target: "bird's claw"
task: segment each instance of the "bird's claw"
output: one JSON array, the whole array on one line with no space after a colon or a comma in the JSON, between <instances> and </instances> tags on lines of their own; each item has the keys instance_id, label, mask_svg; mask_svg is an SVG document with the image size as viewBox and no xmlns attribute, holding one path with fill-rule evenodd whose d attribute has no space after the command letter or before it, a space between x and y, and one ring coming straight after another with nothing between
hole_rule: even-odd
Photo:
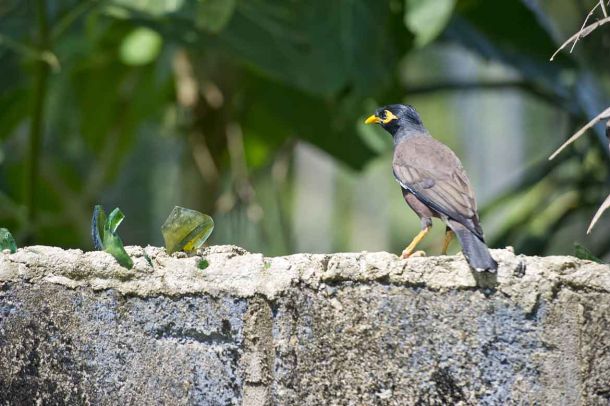
<instances>
[{"instance_id":1,"label":"bird's claw","mask_svg":"<svg viewBox=\"0 0 610 406\"><path fill-rule=\"evenodd\" d=\"M425 257L426 255L425 251L421 250L420 250L413 252L412 253L405 250L402 254L401 257L403 259L415 257Z\"/></svg>"}]
</instances>

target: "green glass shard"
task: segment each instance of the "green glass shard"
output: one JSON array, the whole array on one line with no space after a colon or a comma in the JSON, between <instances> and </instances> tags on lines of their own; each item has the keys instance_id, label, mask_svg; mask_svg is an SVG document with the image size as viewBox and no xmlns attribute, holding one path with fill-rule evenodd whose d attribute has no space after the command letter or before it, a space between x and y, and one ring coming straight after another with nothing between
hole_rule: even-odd
<instances>
[{"instance_id":1,"label":"green glass shard","mask_svg":"<svg viewBox=\"0 0 610 406\"><path fill-rule=\"evenodd\" d=\"M92 223L91 231L94 248L97 250L104 250L102 238L104 234L103 228L106 221L106 215L104 210L101 205L95 205L92 218Z\"/></svg>"},{"instance_id":2,"label":"green glass shard","mask_svg":"<svg viewBox=\"0 0 610 406\"><path fill-rule=\"evenodd\" d=\"M130 269L133 267L133 262L125 250L123 243L121 239L117 234L109 233L105 233L104 240L105 251L113 256L121 266Z\"/></svg>"},{"instance_id":3,"label":"green glass shard","mask_svg":"<svg viewBox=\"0 0 610 406\"><path fill-rule=\"evenodd\" d=\"M191 252L196 250L203 245L213 231L214 225L213 219L207 215L191 209L175 206L161 228L165 243L166 251L170 254L181 250L187 252Z\"/></svg>"},{"instance_id":4,"label":"green glass shard","mask_svg":"<svg viewBox=\"0 0 610 406\"><path fill-rule=\"evenodd\" d=\"M103 207L97 204L94 208L92 220L92 236L94 247L98 250L106 251L114 257L120 265L129 269L133 268L133 262L125 250L123 243L116 230L125 217L119 208L115 208L107 218Z\"/></svg>"},{"instance_id":5,"label":"green glass shard","mask_svg":"<svg viewBox=\"0 0 610 406\"><path fill-rule=\"evenodd\" d=\"M118 227L121 223L125 217L121 210L119 208L115 208L110 214L108 217L108 223L109 229L111 233L116 233L116 231Z\"/></svg>"},{"instance_id":6,"label":"green glass shard","mask_svg":"<svg viewBox=\"0 0 610 406\"><path fill-rule=\"evenodd\" d=\"M0 251L2 251L8 249L11 253L15 253L17 249L15 241L12 235L7 228L0 228Z\"/></svg>"}]
</instances>

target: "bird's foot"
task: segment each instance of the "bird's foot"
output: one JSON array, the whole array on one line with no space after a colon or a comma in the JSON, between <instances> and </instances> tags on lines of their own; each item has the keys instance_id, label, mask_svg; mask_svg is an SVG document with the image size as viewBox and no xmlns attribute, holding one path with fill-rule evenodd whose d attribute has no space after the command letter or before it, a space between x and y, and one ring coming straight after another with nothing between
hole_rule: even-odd
<instances>
[{"instance_id":1,"label":"bird's foot","mask_svg":"<svg viewBox=\"0 0 610 406\"><path fill-rule=\"evenodd\" d=\"M401 258L403 259L415 257L425 257L426 255L425 251L421 250L416 251L414 252L410 252L406 250L402 252Z\"/></svg>"}]
</instances>

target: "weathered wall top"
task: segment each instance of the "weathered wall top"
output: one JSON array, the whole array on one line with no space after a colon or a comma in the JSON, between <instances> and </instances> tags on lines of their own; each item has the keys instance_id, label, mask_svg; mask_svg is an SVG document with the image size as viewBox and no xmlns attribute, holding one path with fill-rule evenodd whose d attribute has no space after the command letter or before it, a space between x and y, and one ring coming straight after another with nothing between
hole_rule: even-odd
<instances>
[{"instance_id":1,"label":"weathered wall top","mask_svg":"<svg viewBox=\"0 0 610 406\"><path fill-rule=\"evenodd\" d=\"M504 249L491 251L500 264L497 275L472 273L461 255L402 260L388 253L299 254L271 259L233 246L212 246L191 257L181 254L169 256L159 247L126 247L136 265L130 270L120 267L109 254L32 245L13 254L0 253L0 405L43 404L79 405L83 404L310 405L411 405L434 404L487 405L520 404L607 405L610 401L610 267L570 257L525 257ZM198 265L203 258L209 265L203 270Z\"/></svg>"},{"instance_id":2,"label":"weathered wall top","mask_svg":"<svg viewBox=\"0 0 610 406\"><path fill-rule=\"evenodd\" d=\"M433 290L469 289L477 287L492 288L512 298L526 308L531 308L539 296L552 295L563 285L589 291L610 292L610 269L608 265L598 264L568 256L530 257L514 254L511 249L493 250L493 254L500 264L497 275L471 272L462 255L412 258L405 260L387 252L322 254L298 254L281 257L265 257L261 254L252 254L237 246L214 246L201 250L197 255L188 257L182 252L169 257L162 248L133 246L125 248L134 259L134 267L130 270L123 268L107 253L98 251L86 252L43 246L32 246L20 249L14 254L0 254L0 281L20 280L55 283L72 288L89 287L95 290L114 289L124 294L146 297L158 295L175 296L191 294L229 294L241 297L251 297L257 293L272 300L293 285L302 284L316 289L320 284L345 281L362 282L380 281L394 285L423 287ZM198 263L203 258L209 263L207 268L199 270ZM152 265L145 259L145 254L150 258Z\"/></svg>"}]
</instances>

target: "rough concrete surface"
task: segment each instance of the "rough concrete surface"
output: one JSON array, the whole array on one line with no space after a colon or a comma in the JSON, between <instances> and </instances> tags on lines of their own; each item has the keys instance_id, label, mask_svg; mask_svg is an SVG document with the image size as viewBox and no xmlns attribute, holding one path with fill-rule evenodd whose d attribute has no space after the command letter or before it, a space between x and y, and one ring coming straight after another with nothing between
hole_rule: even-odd
<instances>
[{"instance_id":1,"label":"rough concrete surface","mask_svg":"<svg viewBox=\"0 0 610 406\"><path fill-rule=\"evenodd\" d=\"M272 259L231 246L209 247L194 256L169 255L157 247L127 247L136 264L131 271L120 267L109 254L32 245L13 254L0 253L0 405L124 405L444 405L448 404L477 405L535 404L542 405L610 405L610 267L568 257L524 257L503 249L492 251L500 266L497 276L471 273L461 255L402 260L390 253L300 254ZM205 270L197 266L203 257L209 265Z\"/></svg>"}]
</instances>

